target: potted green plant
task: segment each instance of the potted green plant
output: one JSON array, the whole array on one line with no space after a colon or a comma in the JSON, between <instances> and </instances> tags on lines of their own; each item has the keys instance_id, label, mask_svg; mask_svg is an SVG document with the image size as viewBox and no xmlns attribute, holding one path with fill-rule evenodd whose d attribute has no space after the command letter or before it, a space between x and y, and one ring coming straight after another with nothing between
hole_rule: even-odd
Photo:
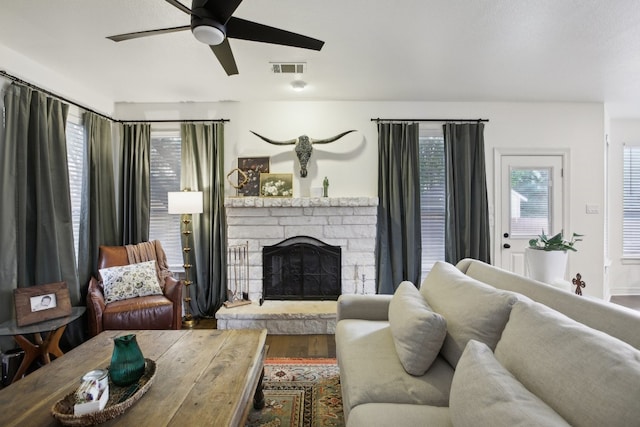
<instances>
[{"instance_id":1,"label":"potted green plant","mask_svg":"<svg viewBox=\"0 0 640 427\"><path fill-rule=\"evenodd\" d=\"M568 251L576 252L575 243L582 241L583 235L574 232L569 240L565 239L563 231L552 236L548 236L543 232L535 238L529 240L529 246L525 252L529 276L536 280L550 284L556 284L564 281L568 255Z\"/></svg>"}]
</instances>

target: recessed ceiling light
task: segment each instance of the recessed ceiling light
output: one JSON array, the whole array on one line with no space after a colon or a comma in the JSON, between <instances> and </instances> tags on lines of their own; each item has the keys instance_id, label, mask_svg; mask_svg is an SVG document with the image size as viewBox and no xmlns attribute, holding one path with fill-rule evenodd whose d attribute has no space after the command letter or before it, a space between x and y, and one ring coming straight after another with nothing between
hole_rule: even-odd
<instances>
[{"instance_id":1,"label":"recessed ceiling light","mask_svg":"<svg viewBox=\"0 0 640 427\"><path fill-rule=\"evenodd\" d=\"M307 84L307 83L301 80L295 80L291 83L291 87L296 91L300 91L304 90Z\"/></svg>"}]
</instances>

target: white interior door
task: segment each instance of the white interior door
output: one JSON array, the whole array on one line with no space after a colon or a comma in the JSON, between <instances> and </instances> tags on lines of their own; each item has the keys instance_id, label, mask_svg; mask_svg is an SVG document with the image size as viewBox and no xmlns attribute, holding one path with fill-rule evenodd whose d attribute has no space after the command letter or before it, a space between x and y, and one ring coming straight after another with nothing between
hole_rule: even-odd
<instances>
[{"instance_id":1,"label":"white interior door","mask_svg":"<svg viewBox=\"0 0 640 427\"><path fill-rule=\"evenodd\" d=\"M500 190L500 222L498 226L500 248L496 258L500 260L501 267L515 273L525 275L526 271L524 256L524 250L528 245L529 240L542 232L547 234L559 232L563 227L563 155L501 155L500 160L500 188L495 190Z\"/></svg>"}]
</instances>

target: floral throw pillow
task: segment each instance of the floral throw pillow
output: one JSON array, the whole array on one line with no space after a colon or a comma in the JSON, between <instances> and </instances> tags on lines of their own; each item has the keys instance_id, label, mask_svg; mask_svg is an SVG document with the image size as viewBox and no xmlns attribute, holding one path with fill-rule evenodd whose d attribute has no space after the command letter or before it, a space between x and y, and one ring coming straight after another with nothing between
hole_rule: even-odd
<instances>
[{"instance_id":1,"label":"floral throw pillow","mask_svg":"<svg viewBox=\"0 0 640 427\"><path fill-rule=\"evenodd\" d=\"M163 295L162 290L159 284L155 265L157 261L149 261L140 263L101 269L99 271L103 281L103 285L105 300L107 304L117 301L131 298L152 295Z\"/></svg>"}]
</instances>

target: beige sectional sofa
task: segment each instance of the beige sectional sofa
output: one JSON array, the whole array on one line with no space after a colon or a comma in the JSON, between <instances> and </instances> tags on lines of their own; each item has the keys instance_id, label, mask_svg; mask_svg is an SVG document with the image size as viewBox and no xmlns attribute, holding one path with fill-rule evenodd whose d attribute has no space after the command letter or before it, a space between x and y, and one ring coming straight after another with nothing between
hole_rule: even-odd
<instances>
[{"instance_id":1,"label":"beige sectional sofa","mask_svg":"<svg viewBox=\"0 0 640 427\"><path fill-rule=\"evenodd\" d=\"M402 282L394 295L342 295L339 300L336 333L337 358L340 369L344 411L348 427L365 426L552 426L640 426L640 316L637 312L593 299L578 296L474 260L463 260L456 266L438 262L418 289L408 282Z\"/></svg>"}]
</instances>

